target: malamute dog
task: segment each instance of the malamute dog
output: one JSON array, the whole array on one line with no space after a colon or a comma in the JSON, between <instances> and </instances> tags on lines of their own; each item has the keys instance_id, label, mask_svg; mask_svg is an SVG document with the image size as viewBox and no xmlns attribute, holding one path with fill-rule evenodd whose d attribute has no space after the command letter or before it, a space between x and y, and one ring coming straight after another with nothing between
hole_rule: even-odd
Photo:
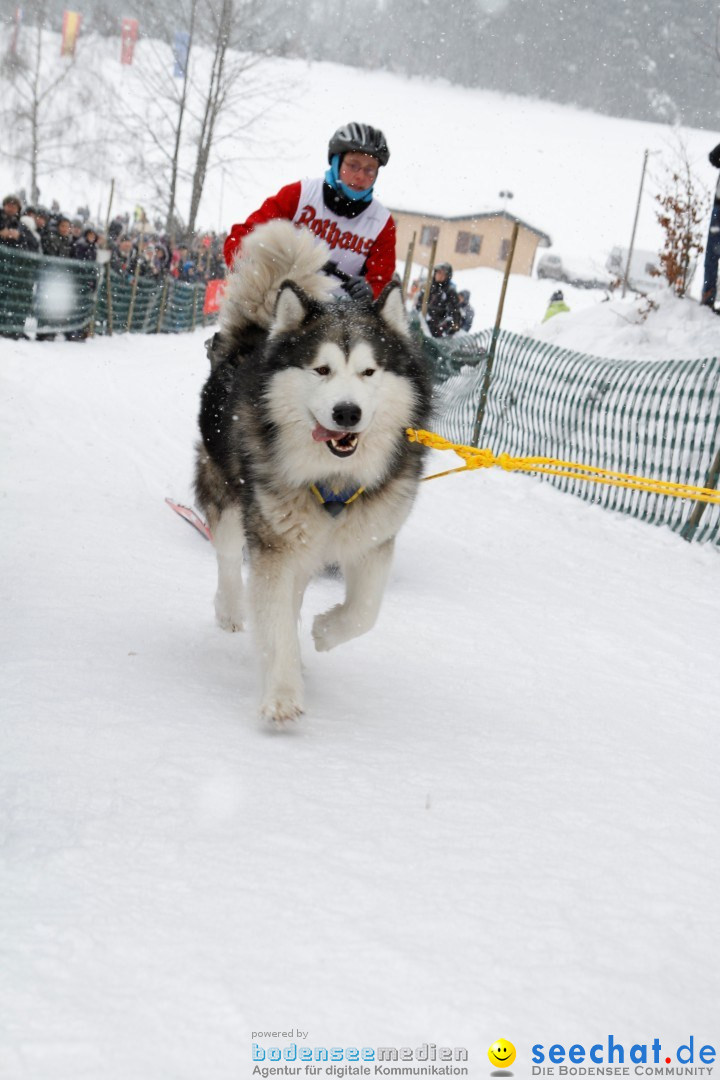
<instances>
[{"instance_id":1,"label":"malamute dog","mask_svg":"<svg viewBox=\"0 0 720 1080\"><path fill-rule=\"evenodd\" d=\"M229 631L241 629L245 618L242 578L243 546L248 549L250 613L265 670L261 713L276 724L295 719L303 712L303 689L297 623L308 579L328 564L339 564L347 587L344 602L315 618L312 632L317 650L328 650L370 629L375 623L389 571L395 536L411 510L421 470L423 449L406 439L405 428L427 426L430 407L430 379L421 354L409 332L399 286L391 283L376 302L363 304L329 298L334 284L321 270L330 252L311 235L282 220L259 227L244 240L243 253L229 276L213 370L203 390L195 491L210 525L219 564L215 608L219 624Z\"/></svg>"}]
</instances>

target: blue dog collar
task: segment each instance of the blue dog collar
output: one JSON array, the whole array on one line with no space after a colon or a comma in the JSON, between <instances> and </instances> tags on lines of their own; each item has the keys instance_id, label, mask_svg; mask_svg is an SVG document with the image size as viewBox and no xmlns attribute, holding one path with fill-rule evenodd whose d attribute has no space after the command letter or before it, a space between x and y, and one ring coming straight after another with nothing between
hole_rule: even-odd
<instances>
[{"instance_id":1,"label":"blue dog collar","mask_svg":"<svg viewBox=\"0 0 720 1080\"><path fill-rule=\"evenodd\" d=\"M349 505L365 491L364 487L339 491L326 487L321 484L312 484L310 489L324 509L333 517L338 516L345 507Z\"/></svg>"}]
</instances>

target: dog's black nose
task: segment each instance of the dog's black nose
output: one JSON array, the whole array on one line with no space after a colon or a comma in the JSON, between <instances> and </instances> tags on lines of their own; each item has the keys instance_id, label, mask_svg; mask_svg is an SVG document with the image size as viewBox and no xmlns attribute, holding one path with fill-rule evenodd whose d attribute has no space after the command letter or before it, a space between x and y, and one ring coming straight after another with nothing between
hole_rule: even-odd
<instances>
[{"instance_id":1,"label":"dog's black nose","mask_svg":"<svg viewBox=\"0 0 720 1080\"><path fill-rule=\"evenodd\" d=\"M342 402L334 406L332 414L333 420L338 426L344 430L351 428L358 424L361 418L361 409L357 404L350 402Z\"/></svg>"}]
</instances>

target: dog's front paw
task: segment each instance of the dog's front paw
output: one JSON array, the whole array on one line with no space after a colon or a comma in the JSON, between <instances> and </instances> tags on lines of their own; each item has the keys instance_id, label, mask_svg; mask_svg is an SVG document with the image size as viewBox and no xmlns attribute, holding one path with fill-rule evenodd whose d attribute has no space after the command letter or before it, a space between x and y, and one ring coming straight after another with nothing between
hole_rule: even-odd
<instances>
[{"instance_id":1,"label":"dog's front paw","mask_svg":"<svg viewBox=\"0 0 720 1080\"><path fill-rule=\"evenodd\" d=\"M228 604L221 598L216 597L215 604L215 611L217 624L224 630L228 632L238 632L244 630L244 618L241 611Z\"/></svg>"},{"instance_id":2,"label":"dog's front paw","mask_svg":"<svg viewBox=\"0 0 720 1080\"><path fill-rule=\"evenodd\" d=\"M228 632L241 632L245 628L243 619L237 615L233 616L229 614L225 613L216 612L216 620L219 626L224 630Z\"/></svg>"},{"instance_id":3,"label":"dog's front paw","mask_svg":"<svg viewBox=\"0 0 720 1080\"><path fill-rule=\"evenodd\" d=\"M292 691L288 688L279 688L278 690L267 694L263 700L260 711L262 718L272 725L278 727L282 727L287 724L295 721L303 714L304 710L301 695Z\"/></svg>"},{"instance_id":4,"label":"dog's front paw","mask_svg":"<svg viewBox=\"0 0 720 1080\"><path fill-rule=\"evenodd\" d=\"M342 617L342 605L338 605L328 611L316 616L313 623L312 634L317 651L328 651L347 639L342 631L341 621Z\"/></svg>"}]
</instances>

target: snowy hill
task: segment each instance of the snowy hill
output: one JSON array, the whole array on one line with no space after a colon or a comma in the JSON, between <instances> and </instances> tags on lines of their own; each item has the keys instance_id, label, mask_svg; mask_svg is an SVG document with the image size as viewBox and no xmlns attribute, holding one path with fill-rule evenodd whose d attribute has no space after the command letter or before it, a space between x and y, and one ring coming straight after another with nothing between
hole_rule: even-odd
<instances>
[{"instance_id":1,"label":"snowy hill","mask_svg":"<svg viewBox=\"0 0 720 1080\"><path fill-rule=\"evenodd\" d=\"M338 125L352 118L366 119L386 130L393 157L377 183L378 195L387 205L455 215L498 206L501 189L514 192L508 209L552 236L554 250L565 256L592 257L602 264L611 247L629 243L644 151L650 149L648 176L637 236L638 247L656 250L660 241L651 198L662 176L662 162L671 163L679 138L687 145L689 158L708 189L714 188L717 175L706 160L713 141L708 132L607 117L531 99L453 86L444 82L276 58L265 60L247 74L247 95L223 121L218 155L230 163L211 172L199 212L202 226L222 230L249 213L286 182L325 170L328 137ZM153 183L133 160L141 144L144 170L160 163L158 152L148 139L132 138L115 116L148 115L159 130L161 115L140 73L145 68L171 70L170 49L154 41L139 41L133 67L120 66L120 42L101 38L80 38L77 63L78 86L89 93L87 106L72 117L89 147L104 132L112 137L101 153L68 152L66 162L41 179L42 199L56 198L71 212L84 200L103 220L112 176L116 182L115 208L132 211L137 203L152 203ZM28 185L28 174L6 157L0 163L0 184L7 189ZM46 53L49 72L61 64L58 35L47 34ZM209 53L197 49L197 82L207 77ZM184 164L189 168L195 156L190 125ZM246 130L247 117L267 108L259 121ZM190 191L182 184L179 206L186 209Z\"/></svg>"}]
</instances>

